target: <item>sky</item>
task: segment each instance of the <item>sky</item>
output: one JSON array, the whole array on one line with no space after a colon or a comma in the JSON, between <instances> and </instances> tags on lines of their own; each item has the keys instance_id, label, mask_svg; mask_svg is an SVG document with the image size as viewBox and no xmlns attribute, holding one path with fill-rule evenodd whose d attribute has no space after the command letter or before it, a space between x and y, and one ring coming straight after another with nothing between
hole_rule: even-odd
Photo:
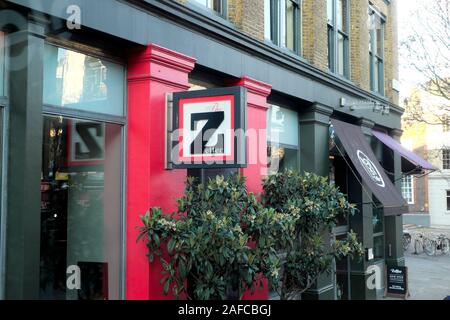
<instances>
[{"instance_id":1,"label":"sky","mask_svg":"<svg viewBox=\"0 0 450 320\"><path fill-rule=\"evenodd\" d=\"M398 28L399 50L399 80L401 84L400 91L401 98L408 97L411 89L415 87L420 83L424 83L427 79L422 76L417 70L410 66L409 59L405 59L405 49L400 45L402 41L407 39L408 34L415 28L418 32L423 31L425 27L435 29L443 25L432 21L437 18L427 7L431 6L435 0L397 0L398 10ZM448 47L443 46L442 41L437 40L436 44L431 40L430 33L425 31L424 35L426 39L425 45L429 53L433 56L437 57L441 56L440 62L437 67L438 73L443 75L446 71L450 75L450 70L445 68L446 59L443 56L449 53ZM443 36L443 30L439 34Z\"/></svg>"},{"instance_id":2,"label":"sky","mask_svg":"<svg viewBox=\"0 0 450 320\"><path fill-rule=\"evenodd\" d=\"M425 0L397 0L398 6L398 29L399 51L399 80L401 85L400 88L400 95L403 97L409 96L408 92L409 93L413 87L420 83L422 79L419 73L408 64L408 61L402 58L402 48L400 44L408 35L409 30L408 26L412 25L417 23L417 17L413 13L419 6L420 2Z\"/></svg>"}]
</instances>

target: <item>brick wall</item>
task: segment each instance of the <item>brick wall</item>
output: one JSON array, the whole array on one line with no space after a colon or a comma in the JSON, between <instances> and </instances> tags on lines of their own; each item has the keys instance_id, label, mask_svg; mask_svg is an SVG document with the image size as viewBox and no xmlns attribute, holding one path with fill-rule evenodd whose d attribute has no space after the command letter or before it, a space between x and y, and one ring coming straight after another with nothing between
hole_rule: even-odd
<instances>
[{"instance_id":1,"label":"brick wall","mask_svg":"<svg viewBox=\"0 0 450 320\"><path fill-rule=\"evenodd\" d=\"M327 28L327 19L326 0L312 1L304 0L302 8L302 55L313 65L324 71L328 70L328 51Z\"/></svg>"},{"instance_id":2,"label":"brick wall","mask_svg":"<svg viewBox=\"0 0 450 320\"><path fill-rule=\"evenodd\" d=\"M327 23L326 0L302 0L301 41L302 45L301 54L311 64L321 70L328 71ZM369 0L350 0L350 80L365 90L370 90L370 71L368 45L369 47L368 12ZM392 89L392 79L398 79L397 18L397 0L391 0L390 5L383 0L370 0L371 4L380 12L386 16L385 35L385 95L391 101L398 105L398 93ZM228 0L228 20L235 24L236 28L258 40L264 41L264 0ZM190 0L174 0L182 3Z\"/></svg>"},{"instance_id":3,"label":"brick wall","mask_svg":"<svg viewBox=\"0 0 450 320\"><path fill-rule=\"evenodd\" d=\"M350 33L349 37L350 47L350 79L365 90L370 90L370 71L368 46L369 46L368 15L369 2L365 1L350 1Z\"/></svg>"}]
</instances>

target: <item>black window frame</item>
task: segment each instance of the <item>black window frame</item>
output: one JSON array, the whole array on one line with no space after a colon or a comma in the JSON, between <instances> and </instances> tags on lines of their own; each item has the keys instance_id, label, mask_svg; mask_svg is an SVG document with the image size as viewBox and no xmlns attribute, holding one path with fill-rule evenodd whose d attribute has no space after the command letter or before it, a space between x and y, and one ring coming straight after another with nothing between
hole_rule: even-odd
<instances>
[{"instance_id":1,"label":"black window frame","mask_svg":"<svg viewBox=\"0 0 450 320\"><path fill-rule=\"evenodd\" d=\"M266 40L271 41L275 45L286 49L296 54L296 55L300 55L301 51L301 37L302 33L301 28L301 21L302 17L301 13L302 3L303 0L269 0L270 4L270 38L266 38L266 34L265 36ZM286 39L283 40L283 37L287 38L286 13L286 2L291 2L294 7L294 21L293 44L294 46L292 50L286 46ZM285 16L282 20L282 5L285 6L284 10ZM284 21L286 25L282 26L282 21ZM264 0L264 6L267 4ZM266 21L263 23L267 23Z\"/></svg>"},{"instance_id":2,"label":"black window frame","mask_svg":"<svg viewBox=\"0 0 450 320\"><path fill-rule=\"evenodd\" d=\"M202 4L194 0L188 0L188 4L189 3L195 6L204 7L206 11L207 10L225 19L227 19L228 15L228 1L226 0L218 0L216 1L220 1L219 8L218 10L213 7L211 7L208 5L203 6Z\"/></svg>"},{"instance_id":3,"label":"black window frame","mask_svg":"<svg viewBox=\"0 0 450 320\"><path fill-rule=\"evenodd\" d=\"M370 79L370 90L385 97L385 69L384 71L385 63L385 46L384 42L385 34L386 17L380 13L373 7L370 4L369 7L368 18L370 23L371 19L371 16L375 14L380 21L381 34L381 53L378 49L377 33L375 28L369 23L369 58L370 71L369 75Z\"/></svg>"},{"instance_id":4,"label":"black window frame","mask_svg":"<svg viewBox=\"0 0 450 320\"><path fill-rule=\"evenodd\" d=\"M450 148L444 148L446 149L442 149L442 164L443 170L450 170Z\"/></svg>"},{"instance_id":5,"label":"black window frame","mask_svg":"<svg viewBox=\"0 0 450 320\"><path fill-rule=\"evenodd\" d=\"M449 211L450 213L450 190L446 190L446 203L447 211Z\"/></svg>"},{"instance_id":6,"label":"black window frame","mask_svg":"<svg viewBox=\"0 0 450 320\"><path fill-rule=\"evenodd\" d=\"M350 0L341 0L345 7L346 18L341 29L338 27L338 12L341 11L338 7L338 0L331 0L327 0L327 9L328 7L328 2L331 1L332 5L331 20L328 16L328 9L327 12L327 31L328 53L328 67L331 72L348 79L350 78L350 7ZM343 50L344 48L343 57L343 74L339 73L338 67L340 58L338 49L339 37L340 35L343 39Z\"/></svg>"}]
</instances>

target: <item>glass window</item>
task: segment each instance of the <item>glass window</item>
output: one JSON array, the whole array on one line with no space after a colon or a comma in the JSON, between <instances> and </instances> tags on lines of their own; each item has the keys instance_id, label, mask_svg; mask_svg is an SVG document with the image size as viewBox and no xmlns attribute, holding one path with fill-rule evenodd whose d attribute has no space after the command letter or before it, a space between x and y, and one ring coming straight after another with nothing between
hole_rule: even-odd
<instances>
[{"instance_id":1,"label":"glass window","mask_svg":"<svg viewBox=\"0 0 450 320\"><path fill-rule=\"evenodd\" d=\"M265 38L271 41L276 45L287 48L295 53L299 54L300 50L300 0L264 0L264 13L265 19L264 24Z\"/></svg>"},{"instance_id":2,"label":"glass window","mask_svg":"<svg viewBox=\"0 0 450 320\"><path fill-rule=\"evenodd\" d=\"M384 232L383 225L383 209L381 208L373 208L373 218L372 216L373 233L375 234Z\"/></svg>"},{"instance_id":3,"label":"glass window","mask_svg":"<svg viewBox=\"0 0 450 320\"><path fill-rule=\"evenodd\" d=\"M41 226L40 249L40 299L119 299L120 259L120 220L121 214L122 126L103 122L78 120L59 116L44 116L41 185Z\"/></svg>"},{"instance_id":4,"label":"glass window","mask_svg":"<svg viewBox=\"0 0 450 320\"><path fill-rule=\"evenodd\" d=\"M446 197L447 211L450 211L450 190L447 190L446 193Z\"/></svg>"},{"instance_id":5,"label":"glass window","mask_svg":"<svg viewBox=\"0 0 450 320\"><path fill-rule=\"evenodd\" d=\"M298 114L294 111L274 105L271 105L267 113L267 131L268 147L269 173L275 173L280 170L289 169L298 169L299 151L299 137Z\"/></svg>"},{"instance_id":6,"label":"glass window","mask_svg":"<svg viewBox=\"0 0 450 320\"><path fill-rule=\"evenodd\" d=\"M444 149L442 150L443 160L443 169L445 170L450 169L450 149Z\"/></svg>"},{"instance_id":7,"label":"glass window","mask_svg":"<svg viewBox=\"0 0 450 320\"><path fill-rule=\"evenodd\" d=\"M384 95L384 35L385 21L377 11L372 8L369 8L369 47L370 69L370 82L371 90L380 94Z\"/></svg>"},{"instance_id":8,"label":"glass window","mask_svg":"<svg viewBox=\"0 0 450 320\"><path fill-rule=\"evenodd\" d=\"M271 7L271 0L264 0L264 31L265 39L270 40L272 39L271 26L272 26Z\"/></svg>"},{"instance_id":9,"label":"glass window","mask_svg":"<svg viewBox=\"0 0 450 320\"><path fill-rule=\"evenodd\" d=\"M334 0L327 0L327 20L329 24L332 24L333 22L333 10Z\"/></svg>"},{"instance_id":10,"label":"glass window","mask_svg":"<svg viewBox=\"0 0 450 320\"><path fill-rule=\"evenodd\" d=\"M124 115L124 83L125 71L123 66L103 59L97 58L73 51L46 44L45 48L44 67L44 104L100 113L122 116Z\"/></svg>"},{"instance_id":11,"label":"glass window","mask_svg":"<svg viewBox=\"0 0 450 320\"><path fill-rule=\"evenodd\" d=\"M379 200L373 195L372 201L374 204L372 210L372 216L373 238L373 253L375 259L384 259L384 213L383 206Z\"/></svg>"},{"instance_id":12,"label":"glass window","mask_svg":"<svg viewBox=\"0 0 450 320\"><path fill-rule=\"evenodd\" d=\"M338 36L337 56L337 70L338 74L343 75L344 75L345 71L345 39L343 35L339 33Z\"/></svg>"},{"instance_id":13,"label":"glass window","mask_svg":"<svg viewBox=\"0 0 450 320\"><path fill-rule=\"evenodd\" d=\"M191 0L210 9L222 15L225 15L226 13L226 9L225 11L226 5L226 0Z\"/></svg>"},{"instance_id":14,"label":"glass window","mask_svg":"<svg viewBox=\"0 0 450 320\"><path fill-rule=\"evenodd\" d=\"M408 176L404 176L402 180L402 187L401 185L402 193L403 197L408 204L412 204L414 203L413 190L413 176L409 175Z\"/></svg>"},{"instance_id":15,"label":"glass window","mask_svg":"<svg viewBox=\"0 0 450 320\"><path fill-rule=\"evenodd\" d=\"M348 14L349 16L348 0L328 0L327 4L328 42L328 66L331 72L333 72L345 77L349 77L349 38L348 31L349 25Z\"/></svg>"},{"instance_id":16,"label":"glass window","mask_svg":"<svg viewBox=\"0 0 450 320\"><path fill-rule=\"evenodd\" d=\"M0 31L0 96L5 96L5 62L5 35L4 33Z\"/></svg>"},{"instance_id":17,"label":"glass window","mask_svg":"<svg viewBox=\"0 0 450 320\"><path fill-rule=\"evenodd\" d=\"M374 236L374 245L373 250L374 258L377 259L383 259L384 257L384 235Z\"/></svg>"}]
</instances>

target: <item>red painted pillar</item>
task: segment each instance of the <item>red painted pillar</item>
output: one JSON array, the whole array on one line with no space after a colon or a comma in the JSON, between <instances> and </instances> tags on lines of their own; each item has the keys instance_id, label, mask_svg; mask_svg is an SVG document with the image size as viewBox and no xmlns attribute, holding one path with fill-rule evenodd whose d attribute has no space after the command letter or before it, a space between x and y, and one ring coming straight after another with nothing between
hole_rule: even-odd
<instances>
[{"instance_id":1,"label":"red painted pillar","mask_svg":"<svg viewBox=\"0 0 450 320\"><path fill-rule=\"evenodd\" d=\"M271 91L271 85L253 79L245 76L230 85L241 86L247 88L247 128L248 132L247 155L248 167L241 169L241 173L247 177L247 186L250 191L256 193L262 192L262 177L267 175L267 152L266 123L266 113L268 109L267 98Z\"/></svg>"},{"instance_id":2,"label":"red painted pillar","mask_svg":"<svg viewBox=\"0 0 450 320\"><path fill-rule=\"evenodd\" d=\"M159 282L161 278L161 267L157 262L150 264L146 256L147 248L143 242L136 243L138 232L136 226L142 225L139 216L145 213L151 206L160 206L165 213L176 210L176 204L175 200L183 194L186 177L186 170L164 170L165 128L165 93L188 90L188 74L195 66L195 59L150 43L146 48L131 51L129 55L128 70L128 109L127 162L127 226L126 237L127 243L126 254L126 299L165 299Z\"/></svg>"},{"instance_id":3,"label":"red painted pillar","mask_svg":"<svg viewBox=\"0 0 450 320\"><path fill-rule=\"evenodd\" d=\"M267 148L266 125L266 113L268 109L267 98L271 91L271 85L244 76L237 81L232 83L232 85L247 87L247 134L248 138L247 143L248 167L241 169L241 173L247 178L247 184L248 190L256 194L262 192L262 178L267 175ZM251 292L246 292L243 299L268 300L268 292L267 281L264 279L264 289L258 289L252 296Z\"/></svg>"}]
</instances>

